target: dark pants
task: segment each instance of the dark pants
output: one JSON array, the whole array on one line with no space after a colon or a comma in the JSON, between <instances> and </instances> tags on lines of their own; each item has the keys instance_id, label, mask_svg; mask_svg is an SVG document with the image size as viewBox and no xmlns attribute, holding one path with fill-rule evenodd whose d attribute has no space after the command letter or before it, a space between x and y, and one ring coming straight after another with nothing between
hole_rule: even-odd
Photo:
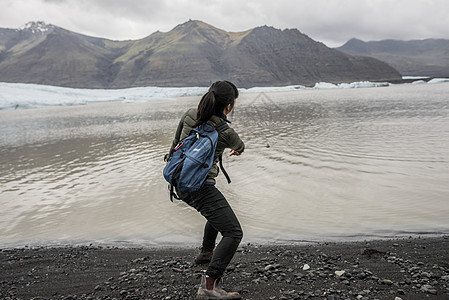
<instances>
[{"instance_id":1,"label":"dark pants","mask_svg":"<svg viewBox=\"0 0 449 300\"><path fill-rule=\"evenodd\" d=\"M183 197L183 201L194 208L204 216L207 220L204 230L203 243L203 248L207 251L214 250L217 236L220 231L222 238L215 250L211 261L206 272L207 275L213 278L221 278L227 267L234 255L243 236L243 233L239 222L228 202L218 189L213 185L205 185L198 191Z\"/></svg>"}]
</instances>

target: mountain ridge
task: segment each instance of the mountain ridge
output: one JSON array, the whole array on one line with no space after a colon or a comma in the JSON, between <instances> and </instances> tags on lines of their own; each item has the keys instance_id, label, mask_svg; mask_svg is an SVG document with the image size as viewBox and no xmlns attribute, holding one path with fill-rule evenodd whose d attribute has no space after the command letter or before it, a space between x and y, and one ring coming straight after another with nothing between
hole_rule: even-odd
<instances>
[{"instance_id":1,"label":"mountain ridge","mask_svg":"<svg viewBox=\"0 0 449 300\"><path fill-rule=\"evenodd\" d=\"M419 75L433 77L442 77L449 76L449 40L445 39L429 39L404 41L391 39L378 41L371 41L367 42L353 38L340 47L334 49L353 55L360 55L372 57L384 61L399 71L404 76L415 76Z\"/></svg>"},{"instance_id":2,"label":"mountain ridge","mask_svg":"<svg viewBox=\"0 0 449 300\"><path fill-rule=\"evenodd\" d=\"M377 81L400 80L400 74L393 68L382 62L372 58L349 55L327 47L323 44L315 41L296 29L286 29L282 30L267 26L256 27L242 32L228 32L198 20L190 20L166 32L155 32L139 40L117 41L83 35L56 26L43 23L28 24L21 29L0 29L0 81L46 84L60 86L88 88L121 88L141 86L207 86L213 81L223 79L232 80L240 87L295 85L312 85L322 80L335 83L368 80Z\"/></svg>"}]
</instances>

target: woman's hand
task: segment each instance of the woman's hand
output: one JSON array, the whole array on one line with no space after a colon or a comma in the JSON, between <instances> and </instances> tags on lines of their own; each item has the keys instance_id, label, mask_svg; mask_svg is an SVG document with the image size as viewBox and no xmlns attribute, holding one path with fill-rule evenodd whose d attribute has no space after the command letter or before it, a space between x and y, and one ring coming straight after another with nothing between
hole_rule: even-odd
<instances>
[{"instance_id":1,"label":"woman's hand","mask_svg":"<svg viewBox=\"0 0 449 300\"><path fill-rule=\"evenodd\" d=\"M230 152L230 156L236 155L234 156L239 156L241 153L235 150L232 150L231 148Z\"/></svg>"}]
</instances>

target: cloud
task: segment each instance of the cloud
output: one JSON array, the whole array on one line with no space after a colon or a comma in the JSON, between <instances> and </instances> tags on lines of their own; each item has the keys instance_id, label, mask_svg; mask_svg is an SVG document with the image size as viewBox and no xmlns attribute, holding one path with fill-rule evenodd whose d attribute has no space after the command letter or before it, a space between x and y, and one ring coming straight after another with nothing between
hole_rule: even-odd
<instances>
[{"instance_id":1,"label":"cloud","mask_svg":"<svg viewBox=\"0 0 449 300\"><path fill-rule=\"evenodd\" d=\"M156 31L168 31L177 25L191 19L201 20L214 26L229 31L242 31L258 26L267 25L282 29L289 28L296 28L316 40L321 41L331 46L337 46L354 37L364 40L396 39L449 38L449 30L447 24L449 17L449 1L445 0L308 0L250 0L246 1L236 0L129 0L125 1L111 0L0 0L0 27L18 27L29 21L41 20L74 31L89 35L114 39L136 39L145 37Z\"/></svg>"}]
</instances>

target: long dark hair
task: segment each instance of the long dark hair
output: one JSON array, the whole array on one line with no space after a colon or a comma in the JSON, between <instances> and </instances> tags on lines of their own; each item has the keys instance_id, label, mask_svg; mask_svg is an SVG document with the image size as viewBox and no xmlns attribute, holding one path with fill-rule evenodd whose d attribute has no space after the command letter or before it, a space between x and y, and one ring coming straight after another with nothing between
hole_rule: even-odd
<instances>
[{"instance_id":1,"label":"long dark hair","mask_svg":"<svg viewBox=\"0 0 449 300\"><path fill-rule=\"evenodd\" d=\"M212 84L207 93L203 95L199 103L198 107L195 127L203 124L207 122L213 115L217 115L223 112L223 111L230 103L233 108L236 99L239 95L237 88L234 84L228 81L217 81Z\"/></svg>"}]
</instances>

